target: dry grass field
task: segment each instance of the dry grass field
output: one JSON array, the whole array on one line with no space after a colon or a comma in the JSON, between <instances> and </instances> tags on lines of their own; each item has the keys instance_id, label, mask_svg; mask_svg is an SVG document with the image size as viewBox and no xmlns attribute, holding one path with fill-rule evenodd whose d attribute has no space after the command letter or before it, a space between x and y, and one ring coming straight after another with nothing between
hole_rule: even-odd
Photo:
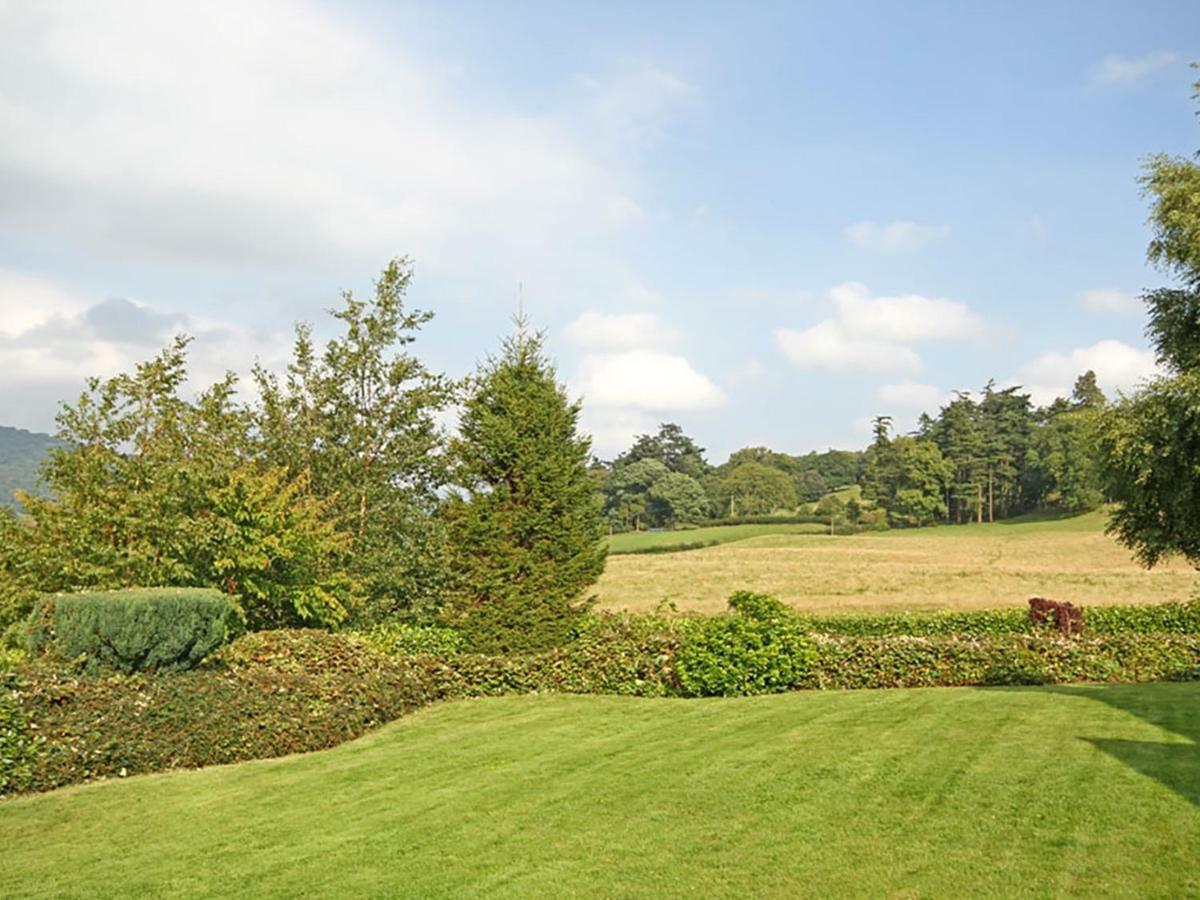
<instances>
[{"instance_id":1,"label":"dry grass field","mask_svg":"<svg viewBox=\"0 0 1200 900\"><path fill-rule=\"evenodd\" d=\"M1194 593L1198 577L1192 568L1179 560L1147 571L1133 561L1129 552L1104 533L1105 513L1097 512L1075 518L932 528L846 536L767 535L694 551L664 554L611 556L597 589L600 608L650 610L666 599L682 611L723 611L729 594L742 588L771 593L800 609L818 612L888 610L981 609L1023 604L1031 596L1046 596L1083 605L1097 605L1186 599Z\"/></svg>"}]
</instances>

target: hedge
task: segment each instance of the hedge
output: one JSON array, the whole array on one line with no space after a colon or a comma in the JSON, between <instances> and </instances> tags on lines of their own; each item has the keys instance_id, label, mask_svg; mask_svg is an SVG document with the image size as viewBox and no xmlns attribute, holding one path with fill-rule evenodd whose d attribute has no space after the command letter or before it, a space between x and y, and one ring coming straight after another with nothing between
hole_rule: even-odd
<instances>
[{"instance_id":1,"label":"hedge","mask_svg":"<svg viewBox=\"0 0 1200 900\"><path fill-rule=\"evenodd\" d=\"M800 615L805 629L814 633L847 636L903 636L926 637L961 635L975 636L1037 633L1044 630L1032 622L1027 607L1008 608L965 612L917 612L862 614ZM1098 635L1175 633L1180 634L1200 634L1200 600L1149 605L1129 605L1083 608L1084 633Z\"/></svg>"},{"instance_id":2,"label":"hedge","mask_svg":"<svg viewBox=\"0 0 1200 900\"><path fill-rule=\"evenodd\" d=\"M15 680L8 676L0 675L0 797L35 787L34 772L39 753L44 741L33 733L29 722L28 715L21 702L22 696L16 687Z\"/></svg>"},{"instance_id":3,"label":"hedge","mask_svg":"<svg viewBox=\"0 0 1200 900\"><path fill-rule=\"evenodd\" d=\"M28 622L28 648L34 654L49 652L65 660L78 660L86 672L93 675L105 668L126 673L138 671L177 671L192 668L242 629L238 611L228 596L216 590L195 588L152 588L89 593L49 595L37 602Z\"/></svg>"},{"instance_id":4,"label":"hedge","mask_svg":"<svg viewBox=\"0 0 1200 900\"><path fill-rule=\"evenodd\" d=\"M91 779L236 762L328 748L354 738L379 725L445 696L442 686L454 683L443 663L386 657L349 635L301 630L252 633L227 647L199 669L171 674L140 673L86 678L40 661L11 677L22 711L43 739L24 785L33 790L44 790Z\"/></svg>"},{"instance_id":5,"label":"hedge","mask_svg":"<svg viewBox=\"0 0 1200 900\"><path fill-rule=\"evenodd\" d=\"M851 635L808 631L809 622L770 597L743 592L731 599L732 615L710 617L599 615L584 619L572 643L542 654L496 657L456 652L410 653L407 646L434 647L437 634L397 631L389 654L354 634L303 630L263 632L242 636L191 671L86 677L45 657L6 675L0 707L0 790L47 789L92 778L241 761L330 747L436 700L546 691L679 697L757 694L807 687L825 689L1040 684L1200 679L1200 633L1190 631L1192 610L1172 607L1145 614L1112 613L1093 621L1097 628L1130 627L1123 633L1064 637L1050 630L990 633ZM1009 622L968 613L973 622ZM1176 632L1142 632L1157 623Z\"/></svg>"}]
</instances>

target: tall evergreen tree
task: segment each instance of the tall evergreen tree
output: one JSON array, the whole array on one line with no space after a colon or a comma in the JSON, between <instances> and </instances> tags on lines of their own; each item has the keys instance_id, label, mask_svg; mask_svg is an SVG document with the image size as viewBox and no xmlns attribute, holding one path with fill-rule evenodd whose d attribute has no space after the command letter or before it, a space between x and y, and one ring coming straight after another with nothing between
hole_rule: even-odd
<instances>
[{"instance_id":1,"label":"tall evergreen tree","mask_svg":"<svg viewBox=\"0 0 1200 900\"><path fill-rule=\"evenodd\" d=\"M583 593L602 573L606 552L599 501L589 469L590 439L578 433L579 403L571 403L543 351L543 335L529 332L523 319L517 319L517 333L505 340L500 355L485 362L470 382L460 420L459 436L451 443L455 485L460 489L447 503L449 552L456 581L443 616L463 632L471 648L487 652L537 651L564 642L588 603Z\"/></svg>"}]
</instances>

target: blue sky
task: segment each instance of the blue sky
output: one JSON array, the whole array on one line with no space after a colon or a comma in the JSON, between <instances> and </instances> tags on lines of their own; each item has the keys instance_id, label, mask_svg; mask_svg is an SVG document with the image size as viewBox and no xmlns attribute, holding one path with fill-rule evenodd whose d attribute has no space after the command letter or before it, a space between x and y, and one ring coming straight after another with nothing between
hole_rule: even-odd
<instances>
[{"instance_id":1,"label":"blue sky","mask_svg":"<svg viewBox=\"0 0 1200 900\"><path fill-rule=\"evenodd\" d=\"M1144 264L1146 208L1135 183L1140 159L1150 152L1191 153L1200 143L1190 86L1200 10L1194 3L616 4L500 3L0 4L0 423L50 429L56 400L75 395L87 374L111 374L152 353L178 328L194 333L196 381L285 360L293 320L316 321L344 288L364 292L389 255L410 254L417 268L411 301L437 313L415 348L433 366L457 377L499 342L523 285L525 308L541 327L603 456L662 421L678 421L718 458L745 444L794 452L865 444L870 416L889 412L904 426L955 389L1020 382L1045 401L1091 366L1106 389L1129 388L1154 370L1135 293L1164 280Z\"/></svg>"}]
</instances>

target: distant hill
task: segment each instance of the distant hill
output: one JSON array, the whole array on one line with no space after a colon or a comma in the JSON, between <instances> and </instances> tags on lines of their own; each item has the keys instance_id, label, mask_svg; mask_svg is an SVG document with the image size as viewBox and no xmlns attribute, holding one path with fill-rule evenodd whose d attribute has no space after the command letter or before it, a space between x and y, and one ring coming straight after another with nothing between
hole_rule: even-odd
<instances>
[{"instance_id":1,"label":"distant hill","mask_svg":"<svg viewBox=\"0 0 1200 900\"><path fill-rule=\"evenodd\" d=\"M53 436L0 425L0 505L16 506L13 491L19 488L28 491L34 491L38 486L38 468L46 458L48 453L57 443Z\"/></svg>"}]
</instances>

